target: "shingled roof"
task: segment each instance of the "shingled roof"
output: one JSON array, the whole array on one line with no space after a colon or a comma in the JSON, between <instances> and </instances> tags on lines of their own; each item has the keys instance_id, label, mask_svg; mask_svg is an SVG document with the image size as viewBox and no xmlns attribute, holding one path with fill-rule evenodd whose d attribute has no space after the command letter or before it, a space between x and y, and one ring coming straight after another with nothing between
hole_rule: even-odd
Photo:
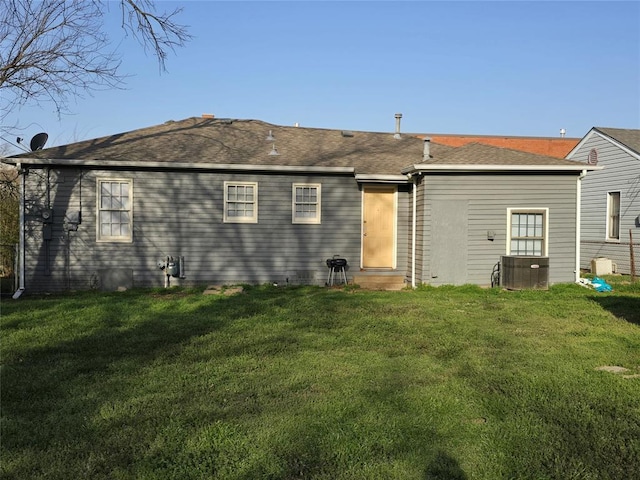
<instances>
[{"instance_id":1,"label":"shingled roof","mask_svg":"<svg viewBox=\"0 0 640 480\"><path fill-rule=\"evenodd\" d=\"M503 167L507 170L524 166L539 168L570 169L580 163L553 157L479 144L470 144L457 148L431 142L429 160L423 158L423 140L412 135L404 134L398 137L390 132L383 133L280 126L257 120L202 118L193 117L179 121L170 121L160 125L13 156L8 163L63 165L81 165L101 167L152 168L237 168L247 170L287 168L340 169L364 176L399 175L413 170L415 166L448 166L467 165L477 169L482 166L492 169ZM278 155L272 154L274 147Z\"/></svg>"},{"instance_id":2,"label":"shingled roof","mask_svg":"<svg viewBox=\"0 0 640 480\"><path fill-rule=\"evenodd\" d=\"M197 118L189 118L181 121L172 121L156 126L19 155L12 158L50 159L54 163L69 160L91 163L99 162L104 165L127 163L142 167L146 164L189 165L211 166L220 165L248 165L258 167L318 167L323 168L352 167L356 174L399 174L402 167L422 160L423 141L410 135L403 135L397 140L392 133L378 133L311 128L279 126L256 120L244 120ZM439 145L433 148L434 154L439 156L451 148ZM275 145L278 155L270 155ZM274 141L266 140L270 133Z\"/></svg>"},{"instance_id":3,"label":"shingled roof","mask_svg":"<svg viewBox=\"0 0 640 480\"><path fill-rule=\"evenodd\" d=\"M640 154L640 129L627 129L611 128L595 127L594 129L617 141L633 151L637 154Z\"/></svg>"},{"instance_id":4,"label":"shingled roof","mask_svg":"<svg viewBox=\"0 0 640 480\"><path fill-rule=\"evenodd\" d=\"M434 159L428 163L458 165L506 165L517 166L533 165L540 166L544 165L569 166L576 166L578 162L571 161L550 156L546 156L517 150L495 147L478 143L472 143L452 150L446 154Z\"/></svg>"}]
</instances>

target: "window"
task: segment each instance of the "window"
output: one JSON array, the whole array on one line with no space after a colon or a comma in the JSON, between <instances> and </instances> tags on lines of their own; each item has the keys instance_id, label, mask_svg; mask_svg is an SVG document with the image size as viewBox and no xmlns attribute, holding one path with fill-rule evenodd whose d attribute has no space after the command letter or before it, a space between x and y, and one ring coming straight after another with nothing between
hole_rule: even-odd
<instances>
[{"instance_id":1,"label":"window","mask_svg":"<svg viewBox=\"0 0 640 480\"><path fill-rule=\"evenodd\" d=\"M509 209L508 212L508 254L513 255L542 256L547 254L547 209L521 210Z\"/></svg>"},{"instance_id":2,"label":"window","mask_svg":"<svg viewBox=\"0 0 640 480\"><path fill-rule=\"evenodd\" d=\"M292 223L317 224L321 223L321 186L318 184L293 184L292 199Z\"/></svg>"},{"instance_id":3,"label":"window","mask_svg":"<svg viewBox=\"0 0 640 480\"><path fill-rule=\"evenodd\" d=\"M620 237L620 192L609 192L607 195L607 240L612 240L619 241Z\"/></svg>"},{"instance_id":4,"label":"window","mask_svg":"<svg viewBox=\"0 0 640 480\"><path fill-rule=\"evenodd\" d=\"M258 206L257 201L258 187L257 183L241 182L224 182L224 198L225 202L224 209L224 222L233 223L257 223L257 214Z\"/></svg>"},{"instance_id":5,"label":"window","mask_svg":"<svg viewBox=\"0 0 640 480\"><path fill-rule=\"evenodd\" d=\"M98 197L97 202L98 207L97 212L97 241L114 242L132 242L133 220L132 202L133 194L133 181L130 179L97 179L97 186Z\"/></svg>"}]
</instances>

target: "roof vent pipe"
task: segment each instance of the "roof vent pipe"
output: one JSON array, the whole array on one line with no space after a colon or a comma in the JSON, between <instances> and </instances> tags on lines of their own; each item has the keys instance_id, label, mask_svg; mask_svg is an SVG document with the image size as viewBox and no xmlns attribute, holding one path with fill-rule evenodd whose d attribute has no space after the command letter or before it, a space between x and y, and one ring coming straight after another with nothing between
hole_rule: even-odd
<instances>
[{"instance_id":1,"label":"roof vent pipe","mask_svg":"<svg viewBox=\"0 0 640 480\"><path fill-rule=\"evenodd\" d=\"M395 116L396 122L394 138L396 139L400 139L401 138L400 131L400 124L402 116L402 114L400 113L396 113Z\"/></svg>"},{"instance_id":2,"label":"roof vent pipe","mask_svg":"<svg viewBox=\"0 0 640 480\"><path fill-rule=\"evenodd\" d=\"M431 159L430 150L430 145L431 139L430 137L426 137L425 139L424 137L423 148L423 161L427 161Z\"/></svg>"}]
</instances>

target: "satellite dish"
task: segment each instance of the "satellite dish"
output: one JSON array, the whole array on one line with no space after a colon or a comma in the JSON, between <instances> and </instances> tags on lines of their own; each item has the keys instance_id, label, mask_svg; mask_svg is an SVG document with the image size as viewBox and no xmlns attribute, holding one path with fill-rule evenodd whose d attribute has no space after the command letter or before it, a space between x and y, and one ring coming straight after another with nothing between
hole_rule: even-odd
<instances>
[{"instance_id":1,"label":"satellite dish","mask_svg":"<svg viewBox=\"0 0 640 480\"><path fill-rule=\"evenodd\" d=\"M31 139L30 146L31 150L34 151L42 149L48 139L48 134L43 132L37 134Z\"/></svg>"}]
</instances>

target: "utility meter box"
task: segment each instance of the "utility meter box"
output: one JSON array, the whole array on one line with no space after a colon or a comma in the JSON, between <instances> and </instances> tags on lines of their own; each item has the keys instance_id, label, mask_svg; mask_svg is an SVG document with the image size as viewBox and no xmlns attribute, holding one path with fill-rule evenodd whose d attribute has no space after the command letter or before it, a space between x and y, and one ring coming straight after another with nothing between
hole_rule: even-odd
<instances>
[{"instance_id":1,"label":"utility meter box","mask_svg":"<svg viewBox=\"0 0 640 480\"><path fill-rule=\"evenodd\" d=\"M166 275L169 275L174 277L178 277L180 273L179 261L176 259L170 259L166 266Z\"/></svg>"},{"instance_id":2,"label":"utility meter box","mask_svg":"<svg viewBox=\"0 0 640 480\"><path fill-rule=\"evenodd\" d=\"M49 208L46 208L41 211L41 216L43 223L53 223L53 210Z\"/></svg>"}]
</instances>

